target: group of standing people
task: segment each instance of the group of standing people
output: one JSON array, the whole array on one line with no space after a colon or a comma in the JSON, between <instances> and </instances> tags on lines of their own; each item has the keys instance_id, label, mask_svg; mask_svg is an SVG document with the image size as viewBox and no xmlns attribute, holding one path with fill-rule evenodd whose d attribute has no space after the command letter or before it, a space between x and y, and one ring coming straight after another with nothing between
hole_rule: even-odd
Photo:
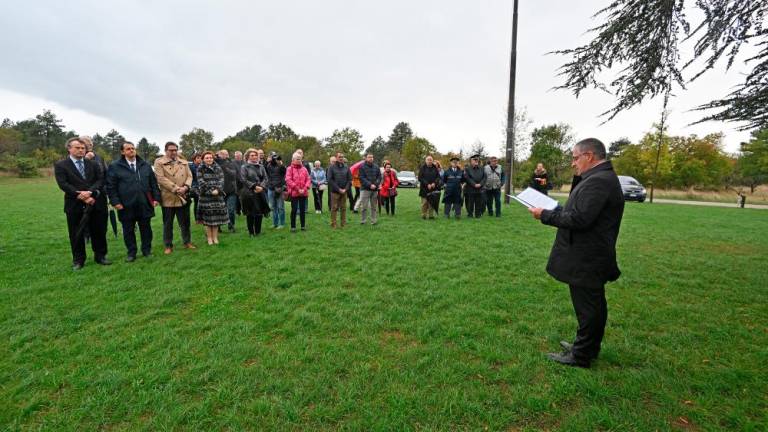
<instances>
[{"instance_id":1,"label":"group of standing people","mask_svg":"<svg viewBox=\"0 0 768 432\"><path fill-rule=\"evenodd\" d=\"M158 205L162 208L164 253L172 254L174 219L180 225L183 247L192 249L189 209L193 201L195 220L205 226L208 244L217 244L219 227L226 224L234 232L234 214L238 205L246 216L249 233L254 237L261 232L262 218L272 212L273 228L285 224L284 199L291 200L291 230L295 232L297 215L304 231L309 189L313 190L316 211L321 213L324 190L330 190L331 228L345 227L347 200L353 185L353 174L342 153L336 153L326 171L316 162L313 167L304 161L301 149L294 152L289 167L284 167L279 155L272 154L266 163L262 150L248 149L239 163L231 163L225 150L216 155L209 151L195 156L189 164L178 156L179 146L172 142L165 143L165 155L154 160L154 169L137 155L133 143L123 142L120 157L108 166L92 152L92 143L87 136L67 140L68 157L54 164L56 182L64 194L64 204L74 269L79 270L86 264L85 236L89 235L96 263L108 266L106 234L108 213L107 199L116 210L122 224L128 262L134 261L139 251L134 230L138 224L141 240L140 250L145 257L151 256L152 231L150 222ZM533 217L558 229L546 269L556 279L568 284L578 324L574 342L561 341L562 352L549 353L550 360L569 366L588 367L599 355L608 315L604 284L618 278L621 274L616 261L616 244L624 208L623 193L602 141L592 138L577 142L572 151L572 166L576 173L568 200L564 206L551 210L529 208ZM444 169L429 155L418 172L423 219L434 218L444 188L445 217L460 217L462 201L466 207L468 217L479 218L485 209L499 217L501 186L504 182L504 174L495 157L481 168L478 155L473 155L467 168L460 169L458 157L451 159L449 169ZM377 224L380 203L394 214L398 180L388 161L381 170L369 153L356 171L360 186L359 203L362 223ZM546 171L540 163L531 177L531 186L545 193L549 185Z\"/></svg>"},{"instance_id":2,"label":"group of standing people","mask_svg":"<svg viewBox=\"0 0 768 432\"><path fill-rule=\"evenodd\" d=\"M128 263L134 261L139 251L145 256L151 256L152 235L151 221L159 205L162 211L164 254L174 251L174 225L179 224L183 248L196 249L191 240L191 209L195 223L204 226L208 245L218 244L222 226L234 233L237 213L244 213L249 236L259 236L264 218L270 215L273 229L282 229L286 223L285 201L291 201L290 231L305 230L309 194L311 190L316 214L323 213L324 194L327 190L331 228L343 228L347 222L346 208L361 213L360 223L376 225L383 207L387 215L395 215L399 179L389 160L380 168L371 153L354 166L348 165L345 155L340 152L331 157L328 168L324 169L319 161L306 163L302 149L295 150L287 167L274 151L267 157L262 149L248 149L245 153L235 152L235 159L230 159L228 150L208 151L193 155L189 163L179 155L179 146L173 142L166 142L163 155L155 160L153 166L137 155L134 144L126 141L121 145L121 157L108 166L92 150L92 143L87 136L67 141L68 158L56 164L56 180L64 193L74 267L82 268L85 259L84 238L91 236L96 262L108 263L105 238L106 228L107 199L115 209L122 225ZM461 218L461 208L465 206L467 218L480 218L487 209L489 215L501 216L501 191L506 175L494 156L482 167L478 155L473 155L467 168L460 168L458 158L453 158L445 171L432 156L427 156L418 173L422 219L433 219L438 212L442 191L445 217ZM541 165L534 176L547 177ZM140 237L140 245L135 234L137 225Z\"/></svg>"},{"instance_id":3,"label":"group of standing people","mask_svg":"<svg viewBox=\"0 0 768 432\"><path fill-rule=\"evenodd\" d=\"M422 200L421 211L422 219L434 219L439 212L440 196L443 189L444 216L449 219L452 215L457 219L461 218L462 204L466 209L466 217L471 218L480 218L486 210L489 216L501 217L501 192L506 178L503 169L498 163L498 158L492 156L484 167L480 165L480 155L472 155L468 166L462 169L459 165L459 158L451 158L449 167L443 171L438 161L434 160L432 156L427 156L424 164L419 168L418 177L420 188L419 194Z\"/></svg>"}]
</instances>

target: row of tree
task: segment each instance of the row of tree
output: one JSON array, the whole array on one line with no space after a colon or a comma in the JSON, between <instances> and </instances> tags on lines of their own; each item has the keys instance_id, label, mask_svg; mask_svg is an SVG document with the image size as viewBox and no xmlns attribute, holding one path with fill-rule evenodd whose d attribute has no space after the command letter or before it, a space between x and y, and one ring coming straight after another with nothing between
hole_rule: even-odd
<instances>
[{"instance_id":1,"label":"row of tree","mask_svg":"<svg viewBox=\"0 0 768 432\"><path fill-rule=\"evenodd\" d=\"M768 128L752 132L750 141L741 144L740 151L732 155L723 149L723 134L712 134L701 137L696 135L674 136L662 133L660 147L658 131L647 132L636 144L625 137L609 143L608 156L619 174L634 177L646 186L655 182L655 187L693 190L695 188L713 189L747 187L753 192L758 185L768 183ZM554 124L533 129L531 136L530 156L520 164L516 177L516 184L525 185L537 163L544 163L553 182L558 185L569 182L572 176L570 147L575 143L572 129L566 124ZM654 179L654 166L658 167Z\"/></svg>"},{"instance_id":2,"label":"row of tree","mask_svg":"<svg viewBox=\"0 0 768 432\"><path fill-rule=\"evenodd\" d=\"M361 132L350 127L334 130L330 136L323 139L297 133L284 123L272 124L265 128L258 124L246 127L238 132L219 141L215 141L213 132L200 128L195 128L179 137L178 143L184 156L188 158L194 154L209 150L226 149L232 151L244 151L249 148L259 148L289 157L295 149L302 148L307 159L325 161L339 150L346 154L349 160L359 160L365 152L372 152L378 160L389 160L401 169L416 169L427 154L437 154L436 148L428 139L416 135L407 122L399 122L387 139L379 136L372 140L367 149ZM62 120L49 110L33 118L16 122L5 119L0 126L0 169L15 169L24 174L31 174L36 168L47 167L66 155L65 144L66 140L79 134L74 131L65 129ZM108 161L119 157L121 145L127 139L115 129L103 134L97 133L92 136L95 152ZM160 153L160 147L144 138L135 142L139 156L152 161Z\"/></svg>"},{"instance_id":3,"label":"row of tree","mask_svg":"<svg viewBox=\"0 0 768 432\"><path fill-rule=\"evenodd\" d=\"M636 144L625 138L612 142L609 147L609 155L619 173L632 176L649 185L654 179L653 171L658 157L658 170L655 177L656 187L673 188L719 188L733 186L749 186L753 192L756 186L768 182L768 128L753 132L751 141L743 143L737 155L724 152L721 134L680 136L661 135L661 147L658 132L649 132ZM283 123L272 124L265 128L255 123L217 142L212 132L197 127L180 136L178 143L187 159L193 154L208 150L226 149L231 152L259 148L289 157L295 149L302 148L308 160L321 160L325 166L329 157L339 151L345 153L349 160L358 161L364 153L372 153L377 161L389 160L398 170L416 170L427 155L432 155L446 167L453 156L465 161L471 154L489 155L483 142L475 142L468 153L463 151L440 153L428 139L416 135L407 122L399 122L386 139L378 135L367 147L360 131L350 127L334 130L330 136L323 139L299 134ZM34 175L39 167L47 167L66 154L65 143L68 138L79 135L74 131L67 131L58 117L49 110L33 118L16 122L5 119L0 126L0 169L16 169L20 175ZM555 186L569 182L572 176L570 150L575 141L572 127L563 123L540 126L521 140L530 148L522 149L529 157L516 162L514 183L518 186L526 185L536 164L544 163ZM120 145L127 139L114 129L104 134L93 134L94 150L107 161L120 157ZM138 155L152 161L160 152L159 146L142 137L136 144Z\"/></svg>"}]
</instances>

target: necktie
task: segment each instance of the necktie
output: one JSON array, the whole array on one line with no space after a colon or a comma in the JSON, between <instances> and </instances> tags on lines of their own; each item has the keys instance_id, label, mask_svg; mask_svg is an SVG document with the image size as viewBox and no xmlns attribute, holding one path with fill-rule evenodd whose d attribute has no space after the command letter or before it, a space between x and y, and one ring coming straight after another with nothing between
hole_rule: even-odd
<instances>
[{"instance_id":1,"label":"necktie","mask_svg":"<svg viewBox=\"0 0 768 432\"><path fill-rule=\"evenodd\" d=\"M136 172L135 165L132 163L130 163L130 167L131 169L134 173Z\"/></svg>"},{"instance_id":2,"label":"necktie","mask_svg":"<svg viewBox=\"0 0 768 432\"><path fill-rule=\"evenodd\" d=\"M77 160L76 162L76 166L81 176L81 177L85 178L85 172L83 162L82 160Z\"/></svg>"}]
</instances>

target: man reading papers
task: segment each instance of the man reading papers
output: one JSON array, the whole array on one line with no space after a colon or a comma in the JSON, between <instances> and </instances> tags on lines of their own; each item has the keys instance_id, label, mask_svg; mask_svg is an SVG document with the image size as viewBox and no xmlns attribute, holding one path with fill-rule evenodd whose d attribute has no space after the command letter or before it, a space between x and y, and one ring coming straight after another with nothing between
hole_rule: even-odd
<instances>
[{"instance_id":1,"label":"man reading papers","mask_svg":"<svg viewBox=\"0 0 768 432\"><path fill-rule=\"evenodd\" d=\"M573 343L560 342L565 352L547 354L551 360L566 365L588 368L590 364L599 354L607 318L607 304L605 296L605 282L618 280L620 273L616 260L616 244L624 208L624 198L619 181L610 161L606 161L606 151L603 142L593 138L588 138L577 143L572 150L572 163L575 173L569 198L563 208L550 210L539 207L528 208L532 215L543 223L558 228L547 266L548 273L556 279L569 285L571 297L578 322L576 337Z\"/></svg>"}]
</instances>

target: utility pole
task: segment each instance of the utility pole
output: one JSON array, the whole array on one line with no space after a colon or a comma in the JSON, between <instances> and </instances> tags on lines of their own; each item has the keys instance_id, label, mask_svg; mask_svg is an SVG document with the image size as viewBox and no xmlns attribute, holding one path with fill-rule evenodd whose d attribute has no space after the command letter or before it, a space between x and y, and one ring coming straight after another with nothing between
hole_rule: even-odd
<instances>
[{"instance_id":1,"label":"utility pole","mask_svg":"<svg viewBox=\"0 0 768 432\"><path fill-rule=\"evenodd\" d=\"M514 194L514 184L513 180L514 176L515 148L515 92L516 70L517 33L518 23L518 0L513 0L513 15L512 38L510 62L510 73L507 126L506 133L506 167L505 196L504 203L509 205L510 199L510 194Z\"/></svg>"}]
</instances>

